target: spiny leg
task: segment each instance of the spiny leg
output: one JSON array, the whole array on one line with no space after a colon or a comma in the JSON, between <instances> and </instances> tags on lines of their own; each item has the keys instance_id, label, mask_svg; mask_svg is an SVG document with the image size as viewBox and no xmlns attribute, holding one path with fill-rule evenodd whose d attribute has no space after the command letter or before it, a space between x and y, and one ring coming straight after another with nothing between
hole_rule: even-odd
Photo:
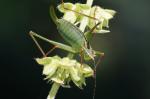
<instances>
[{"instance_id":1,"label":"spiny leg","mask_svg":"<svg viewBox=\"0 0 150 99\"><path fill-rule=\"evenodd\" d=\"M30 31L29 34L35 43L42 54L44 58L45 57L47 56L55 49L59 47L57 46L56 45L45 54L45 53L40 45L35 38L32 31Z\"/></svg>"},{"instance_id":2,"label":"spiny leg","mask_svg":"<svg viewBox=\"0 0 150 99\"><path fill-rule=\"evenodd\" d=\"M90 19L97 20L99 23L100 21L100 20L94 17L92 17L88 15L81 13L71 9L66 8L64 5L64 0L61 0L63 8L67 10L71 11L84 16L87 17L92 18Z\"/></svg>"},{"instance_id":3,"label":"spiny leg","mask_svg":"<svg viewBox=\"0 0 150 99\"><path fill-rule=\"evenodd\" d=\"M91 30L85 33L86 37L87 39L88 37L88 41L91 41L92 39L95 35L95 33L93 32L97 27L100 23L101 25L101 22L99 20L97 24L95 21L95 25L94 28L93 26ZM96 14L97 6L94 10L94 18L95 16L95 12Z\"/></svg>"},{"instance_id":4,"label":"spiny leg","mask_svg":"<svg viewBox=\"0 0 150 99\"><path fill-rule=\"evenodd\" d=\"M55 46L47 52L46 55L47 56L54 50L59 47Z\"/></svg>"},{"instance_id":5,"label":"spiny leg","mask_svg":"<svg viewBox=\"0 0 150 99\"><path fill-rule=\"evenodd\" d=\"M33 36L42 40L53 45L58 47L59 49L63 49L64 50L72 53L76 53L76 52L72 47L65 44L60 43L46 38L37 34L37 33L30 31Z\"/></svg>"},{"instance_id":6,"label":"spiny leg","mask_svg":"<svg viewBox=\"0 0 150 99\"><path fill-rule=\"evenodd\" d=\"M95 28L102 22L98 22L91 30L85 33L85 37L88 39L86 40L90 42L94 36L95 33L92 32L96 29Z\"/></svg>"},{"instance_id":7,"label":"spiny leg","mask_svg":"<svg viewBox=\"0 0 150 99\"><path fill-rule=\"evenodd\" d=\"M42 48L35 38L32 31L30 31L29 34L33 40L40 51L45 58L46 56L46 55Z\"/></svg>"},{"instance_id":8,"label":"spiny leg","mask_svg":"<svg viewBox=\"0 0 150 99\"><path fill-rule=\"evenodd\" d=\"M101 25L101 22L98 22L90 31L90 33L92 33L92 38L93 38L95 33L93 33L93 32L97 27L100 23Z\"/></svg>"}]
</instances>

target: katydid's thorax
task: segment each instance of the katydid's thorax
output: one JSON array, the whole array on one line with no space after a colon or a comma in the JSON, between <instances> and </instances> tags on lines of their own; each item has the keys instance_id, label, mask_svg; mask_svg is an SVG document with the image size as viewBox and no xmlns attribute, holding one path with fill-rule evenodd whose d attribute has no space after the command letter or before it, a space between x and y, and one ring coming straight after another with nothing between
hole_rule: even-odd
<instances>
[{"instance_id":1,"label":"katydid's thorax","mask_svg":"<svg viewBox=\"0 0 150 99\"><path fill-rule=\"evenodd\" d=\"M57 20L58 24L57 25L58 31L63 38L64 38L67 43L69 43L78 53L80 51L82 47L84 47L86 42L86 38L84 36L83 32L80 31L78 27L77 27L73 24L63 19L59 19Z\"/></svg>"}]
</instances>

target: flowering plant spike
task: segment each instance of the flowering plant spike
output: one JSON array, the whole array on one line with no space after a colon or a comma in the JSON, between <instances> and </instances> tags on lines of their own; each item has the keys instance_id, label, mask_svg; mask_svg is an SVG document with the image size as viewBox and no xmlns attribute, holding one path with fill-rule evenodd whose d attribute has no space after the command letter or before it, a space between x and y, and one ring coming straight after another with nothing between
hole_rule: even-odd
<instances>
[{"instance_id":1,"label":"flowering plant spike","mask_svg":"<svg viewBox=\"0 0 150 99\"><path fill-rule=\"evenodd\" d=\"M92 6L93 0L87 0L86 4L77 3L75 4L69 3L69 2L58 5L57 7L60 12L64 14L62 18L61 19L57 18L53 7L51 5L50 10L50 14L52 19L56 25L59 33L62 37L68 44L63 44L46 38L37 34L37 33L30 31L30 35L39 49L43 55L44 57L35 59L38 64L42 66L43 66L43 75L46 75L45 80L52 83L53 84L50 91L48 97L47 95L47 99L55 99L58 90L60 86L64 87L65 88L70 88L70 82L73 82L78 88L83 89L83 86L86 86L86 78L89 77L95 77L95 82L96 80L96 68L97 64L95 64L95 57L99 56L101 57L105 54L102 52L93 50L90 44L91 38L92 38L94 33L106 33L111 32L108 30L109 24L109 20L112 19L116 12L114 10L108 9L104 9L99 6ZM55 46L50 51L46 53L43 50L37 41L36 38L42 39L43 40L53 45ZM68 52L68 55L65 57L61 57L58 55L52 56L48 56L49 52L52 52L55 48L60 48L58 49L64 50ZM94 64L94 69L86 63L83 62L88 61L89 61L92 60ZM81 58L80 62L75 59L74 56L80 54Z\"/></svg>"}]
</instances>

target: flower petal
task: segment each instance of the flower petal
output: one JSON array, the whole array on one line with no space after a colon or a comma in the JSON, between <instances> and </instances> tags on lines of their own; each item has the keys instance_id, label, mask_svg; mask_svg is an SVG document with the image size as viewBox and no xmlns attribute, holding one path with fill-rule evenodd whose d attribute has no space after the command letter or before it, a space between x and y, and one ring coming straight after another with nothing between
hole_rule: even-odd
<instances>
[{"instance_id":1,"label":"flower petal","mask_svg":"<svg viewBox=\"0 0 150 99\"><path fill-rule=\"evenodd\" d=\"M43 70L43 74L46 75L48 75L50 77L56 72L58 65L59 64L52 62L54 63L49 64L45 66L44 66Z\"/></svg>"},{"instance_id":2,"label":"flower petal","mask_svg":"<svg viewBox=\"0 0 150 99\"><path fill-rule=\"evenodd\" d=\"M43 58L36 58L37 63L41 65L46 65L50 63L51 62L51 58L49 57L45 57Z\"/></svg>"},{"instance_id":3,"label":"flower petal","mask_svg":"<svg viewBox=\"0 0 150 99\"><path fill-rule=\"evenodd\" d=\"M72 80L77 81L81 80L80 79L80 76L78 74L78 70L76 68L72 67L70 70L70 73Z\"/></svg>"},{"instance_id":4,"label":"flower petal","mask_svg":"<svg viewBox=\"0 0 150 99\"><path fill-rule=\"evenodd\" d=\"M64 3L64 6L61 4L57 6L58 10L63 13L67 12L69 10L67 10L63 8L72 9L74 5L71 3Z\"/></svg>"}]
</instances>

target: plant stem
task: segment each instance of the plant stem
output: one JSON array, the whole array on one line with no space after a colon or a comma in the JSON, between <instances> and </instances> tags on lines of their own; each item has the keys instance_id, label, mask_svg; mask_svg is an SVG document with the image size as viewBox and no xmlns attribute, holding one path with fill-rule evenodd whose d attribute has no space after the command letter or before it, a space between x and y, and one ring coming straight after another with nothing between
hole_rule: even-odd
<instances>
[{"instance_id":1,"label":"plant stem","mask_svg":"<svg viewBox=\"0 0 150 99\"><path fill-rule=\"evenodd\" d=\"M92 6L93 2L93 0L87 0L86 4L90 6Z\"/></svg>"},{"instance_id":2,"label":"plant stem","mask_svg":"<svg viewBox=\"0 0 150 99\"><path fill-rule=\"evenodd\" d=\"M60 84L59 84L55 82L54 82L48 96L47 95L47 99L55 99L55 97L57 93L60 86ZM68 53L67 58L68 56L71 60L74 56L74 54L73 53Z\"/></svg>"},{"instance_id":3,"label":"plant stem","mask_svg":"<svg viewBox=\"0 0 150 99\"><path fill-rule=\"evenodd\" d=\"M55 97L57 93L60 86L60 84L54 82L47 98L48 99L55 99ZM88 24L89 19L87 18L89 17L84 17L81 23L79 29L80 27L80 30L84 32L85 29L87 24ZM90 6L92 6L93 0L87 0L86 4ZM71 60L74 56L74 53L69 52L67 58L68 56ZM84 13L88 15L90 14L90 10L89 10ZM37 36L37 35L36 34L36 36ZM43 39L43 38L42 37L42 39ZM45 38L44 37L44 39L45 39ZM47 39L46 40L47 42ZM48 42L49 42L49 41L48 40Z\"/></svg>"},{"instance_id":4,"label":"plant stem","mask_svg":"<svg viewBox=\"0 0 150 99\"><path fill-rule=\"evenodd\" d=\"M55 99L55 97L57 93L60 86L60 84L54 82L48 96L47 99Z\"/></svg>"},{"instance_id":5,"label":"plant stem","mask_svg":"<svg viewBox=\"0 0 150 99\"><path fill-rule=\"evenodd\" d=\"M82 32L84 32L85 29L89 21L89 18L88 17L84 17L81 22L80 26L79 27ZM93 2L93 0L87 0L86 4L90 6L92 6ZM90 14L90 10L88 10L84 12L84 14L89 15Z\"/></svg>"}]
</instances>

